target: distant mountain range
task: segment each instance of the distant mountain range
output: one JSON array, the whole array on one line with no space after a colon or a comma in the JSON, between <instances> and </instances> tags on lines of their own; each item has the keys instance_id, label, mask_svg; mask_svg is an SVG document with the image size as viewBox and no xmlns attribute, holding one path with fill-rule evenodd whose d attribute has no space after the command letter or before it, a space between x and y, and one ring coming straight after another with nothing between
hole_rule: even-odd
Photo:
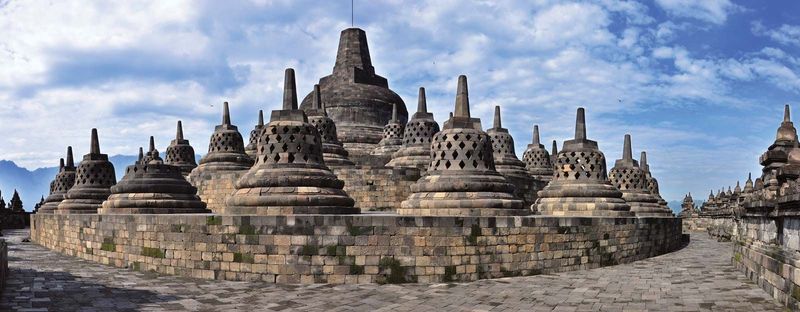
<instances>
[{"instance_id":1,"label":"distant mountain range","mask_svg":"<svg viewBox=\"0 0 800 312\"><path fill-rule=\"evenodd\" d=\"M49 185L58 171L59 167L53 167L39 168L32 171L18 166L12 161L4 160L0 160L0 192L7 203L9 201L15 189L19 192L25 210L32 211L36 203L39 202L42 196L46 197L49 193ZM134 163L138 158L138 156L115 155L108 158L114 166L117 180L119 180L123 177L126 167ZM80 160L80 157L76 157L76 166Z\"/></svg>"}]
</instances>

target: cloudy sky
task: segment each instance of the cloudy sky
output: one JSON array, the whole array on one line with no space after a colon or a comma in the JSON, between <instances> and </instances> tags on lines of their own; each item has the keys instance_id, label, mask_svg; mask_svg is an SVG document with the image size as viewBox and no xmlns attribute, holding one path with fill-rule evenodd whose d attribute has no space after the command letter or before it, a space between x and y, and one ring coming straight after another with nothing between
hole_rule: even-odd
<instances>
[{"instance_id":1,"label":"cloudy sky","mask_svg":"<svg viewBox=\"0 0 800 312\"><path fill-rule=\"evenodd\" d=\"M452 108L457 75L469 75L472 110L489 128L494 105L502 105L504 125L514 134L519 155L530 140L532 124L539 124L544 142L562 141L572 136L576 107L586 107L589 137L598 141L610 163L620 156L624 133L632 133L634 153L646 150L665 199L678 200L688 191L704 198L710 189L729 185L760 169L756 159L774 139L784 103L800 109L800 1L658 0L645 2L604 0L580 2L439 0L426 2L355 0L355 25L367 31L374 66L413 111L418 86L428 89L428 105L440 123ZM73 145L78 157L87 152L91 127L98 127L103 153L134 155L152 134L162 151L174 134L175 121L182 119L187 137L199 152L205 152L213 125L219 124L222 101L230 101L234 121L245 134L253 127L258 109L269 111L280 106L283 68L296 68L300 93L310 91L313 84L332 69L340 30L350 27L350 0L314 1L72 1L0 0L0 157L31 169L56 165L67 145Z\"/></svg>"}]
</instances>

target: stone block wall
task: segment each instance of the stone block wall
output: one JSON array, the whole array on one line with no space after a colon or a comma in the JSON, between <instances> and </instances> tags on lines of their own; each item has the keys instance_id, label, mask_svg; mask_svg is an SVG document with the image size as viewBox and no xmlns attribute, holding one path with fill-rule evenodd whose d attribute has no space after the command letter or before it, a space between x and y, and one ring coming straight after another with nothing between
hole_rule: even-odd
<instances>
[{"instance_id":1,"label":"stone block wall","mask_svg":"<svg viewBox=\"0 0 800 312\"><path fill-rule=\"evenodd\" d=\"M787 252L782 249L767 245L754 245L737 242L734 247L732 262L735 267L742 272L751 280L757 284L767 293L793 311L800 310L800 257L794 252Z\"/></svg>"},{"instance_id":2,"label":"stone block wall","mask_svg":"<svg viewBox=\"0 0 800 312\"><path fill-rule=\"evenodd\" d=\"M242 171L227 171L213 172L209 171L193 172L186 178L190 183L198 189L197 195L207 204L207 208L216 213L220 213L224 211L225 205L225 199L235 191L235 182L247 172L244 170Z\"/></svg>"},{"instance_id":3,"label":"stone block wall","mask_svg":"<svg viewBox=\"0 0 800 312\"><path fill-rule=\"evenodd\" d=\"M697 231L708 232L708 234L721 240L730 240L731 236L737 231L734 219L730 216L724 217L696 216L698 217L686 217L682 218L683 228L686 231Z\"/></svg>"},{"instance_id":4,"label":"stone block wall","mask_svg":"<svg viewBox=\"0 0 800 312\"><path fill-rule=\"evenodd\" d=\"M471 281L483 278L539 274L592 268L629 262L673 251L681 246L681 221L677 218L592 218L536 216L512 217L405 217L388 214L325 216L220 216L209 214L184 215L35 215L32 222L31 237L34 242L62 253L101 263L138 270L210 279L239 280L256 280L279 283L382 283Z\"/></svg>"},{"instance_id":5,"label":"stone block wall","mask_svg":"<svg viewBox=\"0 0 800 312\"><path fill-rule=\"evenodd\" d=\"M355 206L364 212L371 211L394 211L394 207L407 198L411 192L410 186L420 178L420 171L417 169L395 169L383 167L362 167L344 167L332 169L338 178L346 182L344 189L350 197L355 200Z\"/></svg>"}]
</instances>

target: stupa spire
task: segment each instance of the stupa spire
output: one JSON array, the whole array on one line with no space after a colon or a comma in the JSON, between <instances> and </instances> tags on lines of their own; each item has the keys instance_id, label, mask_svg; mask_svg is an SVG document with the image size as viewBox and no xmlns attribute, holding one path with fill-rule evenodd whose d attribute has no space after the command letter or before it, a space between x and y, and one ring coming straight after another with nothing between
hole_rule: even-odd
<instances>
[{"instance_id":1,"label":"stupa spire","mask_svg":"<svg viewBox=\"0 0 800 312\"><path fill-rule=\"evenodd\" d=\"M575 140L586 140L587 137L586 132L585 111L584 108L581 107L577 109L576 121L575 132Z\"/></svg>"},{"instance_id":2,"label":"stupa spire","mask_svg":"<svg viewBox=\"0 0 800 312\"><path fill-rule=\"evenodd\" d=\"M532 143L534 145L541 145L540 142L539 130L538 125L534 125Z\"/></svg>"},{"instance_id":3,"label":"stupa spire","mask_svg":"<svg viewBox=\"0 0 800 312\"><path fill-rule=\"evenodd\" d=\"M453 113L453 117L471 117L470 113L467 82L467 77L464 75L460 75L458 78L458 82L457 93L455 103L455 109Z\"/></svg>"},{"instance_id":4,"label":"stupa spire","mask_svg":"<svg viewBox=\"0 0 800 312\"><path fill-rule=\"evenodd\" d=\"M647 162L647 156L646 151L642 151L640 155L640 165L643 170L648 171L649 171L649 166Z\"/></svg>"},{"instance_id":5,"label":"stupa spire","mask_svg":"<svg viewBox=\"0 0 800 312\"><path fill-rule=\"evenodd\" d=\"M312 106L313 109L322 109L322 104L320 88L319 84L315 84L314 87L313 91Z\"/></svg>"},{"instance_id":6,"label":"stupa spire","mask_svg":"<svg viewBox=\"0 0 800 312\"><path fill-rule=\"evenodd\" d=\"M631 142L631 138L630 134L625 134L624 139L623 156L623 160L633 160L632 153Z\"/></svg>"},{"instance_id":7,"label":"stupa spire","mask_svg":"<svg viewBox=\"0 0 800 312\"><path fill-rule=\"evenodd\" d=\"M90 155L91 154L100 154L100 149L99 144L98 133L96 128L93 128L91 132Z\"/></svg>"},{"instance_id":8,"label":"stupa spire","mask_svg":"<svg viewBox=\"0 0 800 312\"><path fill-rule=\"evenodd\" d=\"M231 125L231 121L229 109L229 105L227 101L226 100L223 104L223 112L222 125Z\"/></svg>"},{"instance_id":9,"label":"stupa spire","mask_svg":"<svg viewBox=\"0 0 800 312\"><path fill-rule=\"evenodd\" d=\"M417 112L420 113L427 113L427 109L426 94L424 86L419 88L418 97L418 103Z\"/></svg>"},{"instance_id":10,"label":"stupa spire","mask_svg":"<svg viewBox=\"0 0 800 312\"><path fill-rule=\"evenodd\" d=\"M142 147L139 147L139 149L138 162L142 162L144 158L144 154L143 149Z\"/></svg>"},{"instance_id":11,"label":"stupa spire","mask_svg":"<svg viewBox=\"0 0 800 312\"><path fill-rule=\"evenodd\" d=\"M557 141L555 140L552 141L552 146L551 155L555 156L554 157L558 154L557 145Z\"/></svg>"},{"instance_id":12,"label":"stupa spire","mask_svg":"<svg viewBox=\"0 0 800 312\"><path fill-rule=\"evenodd\" d=\"M787 103L784 108L784 113L783 122L791 122L790 113L790 107Z\"/></svg>"},{"instance_id":13,"label":"stupa spire","mask_svg":"<svg viewBox=\"0 0 800 312\"><path fill-rule=\"evenodd\" d=\"M64 171L65 166L64 159L65 158L60 158L59 172Z\"/></svg>"},{"instance_id":14,"label":"stupa spire","mask_svg":"<svg viewBox=\"0 0 800 312\"><path fill-rule=\"evenodd\" d=\"M498 105L499 106L495 106L494 117L493 124L493 128L502 128L501 118L500 111L500 106Z\"/></svg>"},{"instance_id":15,"label":"stupa spire","mask_svg":"<svg viewBox=\"0 0 800 312\"><path fill-rule=\"evenodd\" d=\"M297 97L295 78L295 74L294 69L288 67L285 71L284 87L283 104L283 110L298 110Z\"/></svg>"},{"instance_id":16,"label":"stupa spire","mask_svg":"<svg viewBox=\"0 0 800 312\"><path fill-rule=\"evenodd\" d=\"M398 122L397 115L397 105L394 103L393 102L392 117L391 121L394 122Z\"/></svg>"},{"instance_id":17,"label":"stupa spire","mask_svg":"<svg viewBox=\"0 0 800 312\"><path fill-rule=\"evenodd\" d=\"M68 146L67 150L66 167L75 167L74 162L72 147L70 146Z\"/></svg>"},{"instance_id":18,"label":"stupa spire","mask_svg":"<svg viewBox=\"0 0 800 312\"><path fill-rule=\"evenodd\" d=\"M263 110L259 110L258 122L257 125L259 126L263 126L264 124Z\"/></svg>"},{"instance_id":19,"label":"stupa spire","mask_svg":"<svg viewBox=\"0 0 800 312\"><path fill-rule=\"evenodd\" d=\"M155 149L154 136L150 136L149 141L149 152L151 152L151 153L155 151Z\"/></svg>"},{"instance_id":20,"label":"stupa spire","mask_svg":"<svg viewBox=\"0 0 800 312\"><path fill-rule=\"evenodd\" d=\"M182 122L179 120L177 121L176 140L182 140L184 139L182 126Z\"/></svg>"}]
</instances>

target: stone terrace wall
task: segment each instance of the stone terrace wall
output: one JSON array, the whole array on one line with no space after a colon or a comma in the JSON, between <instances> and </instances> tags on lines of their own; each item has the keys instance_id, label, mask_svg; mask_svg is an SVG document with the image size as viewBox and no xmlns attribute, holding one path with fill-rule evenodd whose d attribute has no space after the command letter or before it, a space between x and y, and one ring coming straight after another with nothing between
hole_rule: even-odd
<instances>
[{"instance_id":1,"label":"stone terrace wall","mask_svg":"<svg viewBox=\"0 0 800 312\"><path fill-rule=\"evenodd\" d=\"M394 207L407 198L411 192L410 186L420 178L420 171L417 169L395 169L383 167L377 167L373 168L369 167L344 167L332 169L338 178L345 181L344 189L350 197L355 200L355 207L360 208L362 212L371 211L394 211Z\"/></svg>"},{"instance_id":2,"label":"stone terrace wall","mask_svg":"<svg viewBox=\"0 0 800 312\"><path fill-rule=\"evenodd\" d=\"M536 216L514 217L404 217L393 215L283 216L149 215L74 215L35 215L31 229L32 241L62 253L119 267L207 279L252 280L280 283L381 283L469 281L485 278L538 274L592 268L629 262L669 252L681 247L681 221L677 218L594 218Z\"/></svg>"},{"instance_id":3,"label":"stone terrace wall","mask_svg":"<svg viewBox=\"0 0 800 312\"><path fill-rule=\"evenodd\" d=\"M734 266L774 298L793 311L800 310L800 257L793 253L788 253L781 249L773 246L756 246L738 243L734 247L734 252L732 262Z\"/></svg>"},{"instance_id":4,"label":"stone terrace wall","mask_svg":"<svg viewBox=\"0 0 800 312\"><path fill-rule=\"evenodd\" d=\"M239 178L247 172L245 169L241 171L229 171L215 172L205 171L198 173L191 174L186 178L190 183L198 189L198 196L207 204L207 208L214 212L222 212L225 207L225 201L235 190L234 184Z\"/></svg>"},{"instance_id":5,"label":"stone terrace wall","mask_svg":"<svg viewBox=\"0 0 800 312\"><path fill-rule=\"evenodd\" d=\"M735 231L735 223L733 217L716 217L701 216L697 217L688 217L682 218L683 229L687 231L700 231L707 232L712 236L724 240L728 240Z\"/></svg>"}]
</instances>

